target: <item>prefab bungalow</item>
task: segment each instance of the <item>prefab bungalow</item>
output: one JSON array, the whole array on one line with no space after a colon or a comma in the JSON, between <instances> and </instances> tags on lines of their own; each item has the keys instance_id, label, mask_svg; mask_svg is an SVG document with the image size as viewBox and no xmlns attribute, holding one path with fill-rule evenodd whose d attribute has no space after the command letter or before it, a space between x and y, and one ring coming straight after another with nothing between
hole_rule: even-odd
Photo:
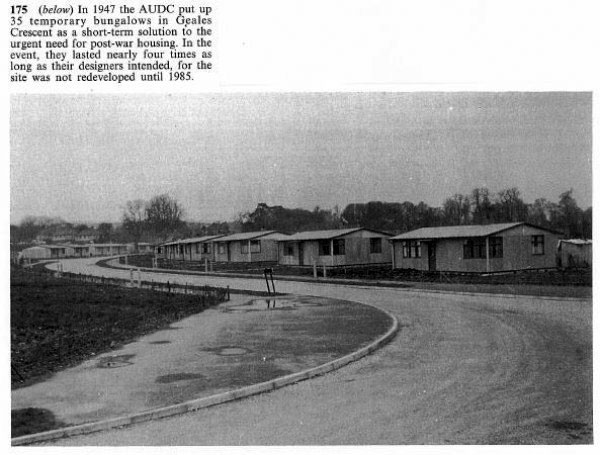
<instances>
[{"instance_id":1,"label":"prefab bungalow","mask_svg":"<svg viewBox=\"0 0 600 455\"><path fill-rule=\"evenodd\" d=\"M141 254L152 253L153 249L151 244L146 242L139 242L137 246L137 252Z\"/></svg>"},{"instance_id":2,"label":"prefab bungalow","mask_svg":"<svg viewBox=\"0 0 600 455\"><path fill-rule=\"evenodd\" d=\"M566 240L559 240L557 256L559 267L584 267L588 268L592 266L592 240L572 239Z\"/></svg>"},{"instance_id":3,"label":"prefab bungalow","mask_svg":"<svg viewBox=\"0 0 600 455\"><path fill-rule=\"evenodd\" d=\"M18 258L20 259L33 260L50 259L51 255L51 250L46 246L35 246L23 249L19 254Z\"/></svg>"},{"instance_id":4,"label":"prefab bungalow","mask_svg":"<svg viewBox=\"0 0 600 455\"><path fill-rule=\"evenodd\" d=\"M73 251L74 249L74 254L72 254L76 257L89 257L90 253L91 245L72 245Z\"/></svg>"},{"instance_id":5,"label":"prefab bungalow","mask_svg":"<svg viewBox=\"0 0 600 455\"><path fill-rule=\"evenodd\" d=\"M21 253L20 257L27 259L34 259L38 260L43 259L56 259L74 256L74 251L73 247L65 245L41 245L24 249Z\"/></svg>"},{"instance_id":6,"label":"prefab bungalow","mask_svg":"<svg viewBox=\"0 0 600 455\"><path fill-rule=\"evenodd\" d=\"M114 244L111 243L107 244L90 244L90 256L101 256L118 255L127 254L127 244Z\"/></svg>"},{"instance_id":7,"label":"prefab bungalow","mask_svg":"<svg viewBox=\"0 0 600 455\"><path fill-rule=\"evenodd\" d=\"M138 242L137 244L133 243L129 243L126 245L128 254L142 254L151 253L153 252L153 248L151 244L146 242Z\"/></svg>"},{"instance_id":8,"label":"prefab bungalow","mask_svg":"<svg viewBox=\"0 0 600 455\"><path fill-rule=\"evenodd\" d=\"M286 239L288 235L275 231L258 231L232 234L221 237L212 241L214 253L214 260L217 262L278 262L278 242Z\"/></svg>"},{"instance_id":9,"label":"prefab bungalow","mask_svg":"<svg viewBox=\"0 0 600 455\"><path fill-rule=\"evenodd\" d=\"M300 232L292 235L279 243L279 265L327 265L331 266L367 264L383 264L391 262L391 252L388 240L392 235L365 228L351 228L346 229L311 231Z\"/></svg>"},{"instance_id":10,"label":"prefab bungalow","mask_svg":"<svg viewBox=\"0 0 600 455\"><path fill-rule=\"evenodd\" d=\"M154 249L157 257L171 260L190 261L203 261L206 259L210 261L214 261L214 249L213 240L217 239L225 235L213 235L179 240L166 243L159 245Z\"/></svg>"},{"instance_id":11,"label":"prefab bungalow","mask_svg":"<svg viewBox=\"0 0 600 455\"><path fill-rule=\"evenodd\" d=\"M556 247L561 234L557 232L522 222L500 224L435 227L422 228L398 235L391 239L393 268L435 271L477 272L491 272L556 267Z\"/></svg>"}]
</instances>

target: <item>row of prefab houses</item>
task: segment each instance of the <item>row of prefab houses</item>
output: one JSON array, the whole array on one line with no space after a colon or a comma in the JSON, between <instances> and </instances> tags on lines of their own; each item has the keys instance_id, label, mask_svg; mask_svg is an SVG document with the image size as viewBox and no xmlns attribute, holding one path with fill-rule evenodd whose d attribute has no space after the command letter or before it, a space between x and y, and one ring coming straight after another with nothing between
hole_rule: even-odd
<instances>
[{"instance_id":1,"label":"row of prefab houses","mask_svg":"<svg viewBox=\"0 0 600 455\"><path fill-rule=\"evenodd\" d=\"M561 233L526 223L513 223L422 228L395 236L372 229L358 228L299 232L291 235L275 231L262 231L200 237L169 242L153 247L156 257L169 260L229 263L275 263L292 266L335 266L369 264L391 264L393 268L438 271L489 272L577 265L592 265L592 242L561 240ZM129 244L105 244L67 245L41 245L28 248L21 252L20 257L33 260L73 257L91 257L153 252L149 243Z\"/></svg>"},{"instance_id":2,"label":"row of prefab houses","mask_svg":"<svg viewBox=\"0 0 600 455\"><path fill-rule=\"evenodd\" d=\"M100 244L92 244L42 245L33 246L20 251L19 258L35 260L80 257L89 257L119 255L128 254L136 252L143 253L148 253L152 252L152 247L149 243L127 244L108 243Z\"/></svg>"},{"instance_id":3,"label":"row of prefab houses","mask_svg":"<svg viewBox=\"0 0 600 455\"><path fill-rule=\"evenodd\" d=\"M395 236L387 233L365 228L312 231L301 232L290 235L275 231L264 231L192 238L165 243L154 247L155 255L159 258L176 261L245 262L261 263L268 262L294 266L335 266L369 264L391 264L393 268L439 271L488 272L555 267L557 263L557 247L562 236L557 232L522 222L512 223L422 228ZM589 251L591 265L591 243Z\"/></svg>"}]
</instances>

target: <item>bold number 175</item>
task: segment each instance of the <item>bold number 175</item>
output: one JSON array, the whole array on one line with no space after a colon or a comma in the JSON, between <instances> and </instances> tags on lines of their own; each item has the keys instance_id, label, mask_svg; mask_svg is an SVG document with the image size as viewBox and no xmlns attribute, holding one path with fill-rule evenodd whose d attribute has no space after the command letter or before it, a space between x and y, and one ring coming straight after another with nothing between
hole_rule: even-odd
<instances>
[{"instance_id":1,"label":"bold number 175","mask_svg":"<svg viewBox=\"0 0 600 455\"><path fill-rule=\"evenodd\" d=\"M28 9L27 5L11 5L11 14L26 14Z\"/></svg>"}]
</instances>

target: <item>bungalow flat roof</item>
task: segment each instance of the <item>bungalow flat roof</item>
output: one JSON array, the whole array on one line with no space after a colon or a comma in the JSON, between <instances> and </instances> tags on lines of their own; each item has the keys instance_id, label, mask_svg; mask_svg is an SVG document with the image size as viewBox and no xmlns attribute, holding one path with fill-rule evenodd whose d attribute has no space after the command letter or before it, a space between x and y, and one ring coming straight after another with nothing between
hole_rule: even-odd
<instances>
[{"instance_id":1,"label":"bungalow flat roof","mask_svg":"<svg viewBox=\"0 0 600 455\"><path fill-rule=\"evenodd\" d=\"M101 247L105 247L109 246L116 247L120 247L127 246L126 244L116 243L91 243L93 244L88 244L88 246Z\"/></svg>"},{"instance_id":2,"label":"bungalow flat roof","mask_svg":"<svg viewBox=\"0 0 600 455\"><path fill-rule=\"evenodd\" d=\"M50 249L58 249L69 248L73 248L73 246L69 245L39 245L40 247Z\"/></svg>"},{"instance_id":3,"label":"bungalow flat roof","mask_svg":"<svg viewBox=\"0 0 600 455\"><path fill-rule=\"evenodd\" d=\"M213 235L183 239L175 241L168 242L158 246L168 246L172 245L185 244L202 243L213 240L220 237L224 237L224 234L217 235Z\"/></svg>"},{"instance_id":4,"label":"bungalow flat roof","mask_svg":"<svg viewBox=\"0 0 600 455\"><path fill-rule=\"evenodd\" d=\"M372 232L376 232L387 236L391 235L382 232L366 228L358 227L360 228L353 228L339 229L327 230L305 231L294 234L289 236L285 241L296 241L319 240L327 240L336 238L353 233L359 231L364 230Z\"/></svg>"},{"instance_id":5,"label":"bungalow flat roof","mask_svg":"<svg viewBox=\"0 0 600 455\"><path fill-rule=\"evenodd\" d=\"M390 240L414 240L437 239L459 238L472 237L486 237L518 226L528 224L523 222L515 222L511 223L504 223L484 225L463 225L457 226L427 227L418 229L401 234L391 238ZM539 228L545 230L549 229Z\"/></svg>"},{"instance_id":6,"label":"bungalow flat roof","mask_svg":"<svg viewBox=\"0 0 600 455\"><path fill-rule=\"evenodd\" d=\"M52 249L52 246L46 245L36 245L24 249L23 251L28 250L37 249L35 250L44 249Z\"/></svg>"},{"instance_id":7,"label":"bungalow flat roof","mask_svg":"<svg viewBox=\"0 0 600 455\"><path fill-rule=\"evenodd\" d=\"M267 231L261 231L249 232L237 233L225 236L218 239L219 242L239 241L248 240L252 240L267 236L272 234L276 234L282 237L288 237L284 234L282 234L277 231L273 230Z\"/></svg>"}]
</instances>

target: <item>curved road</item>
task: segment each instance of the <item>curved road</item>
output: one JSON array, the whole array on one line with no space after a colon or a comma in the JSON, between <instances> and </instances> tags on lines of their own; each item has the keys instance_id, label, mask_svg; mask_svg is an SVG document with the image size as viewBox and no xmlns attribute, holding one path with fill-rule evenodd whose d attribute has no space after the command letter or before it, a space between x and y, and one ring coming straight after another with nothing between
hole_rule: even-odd
<instances>
[{"instance_id":1,"label":"curved road","mask_svg":"<svg viewBox=\"0 0 600 455\"><path fill-rule=\"evenodd\" d=\"M330 374L265 394L185 415L132 426L127 428L55 441L54 445L254 445L401 444L563 444L592 443L592 302L492 295L467 295L418 292L396 289L277 281L277 291L367 302L392 312L401 323L401 330L392 342L370 356ZM229 285L233 288L265 290L262 280L143 273L143 279L215 285ZM129 271L99 268L88 259L64 261L64 270L111 276L129 277Z\"/></svg>"}]
</instances>

